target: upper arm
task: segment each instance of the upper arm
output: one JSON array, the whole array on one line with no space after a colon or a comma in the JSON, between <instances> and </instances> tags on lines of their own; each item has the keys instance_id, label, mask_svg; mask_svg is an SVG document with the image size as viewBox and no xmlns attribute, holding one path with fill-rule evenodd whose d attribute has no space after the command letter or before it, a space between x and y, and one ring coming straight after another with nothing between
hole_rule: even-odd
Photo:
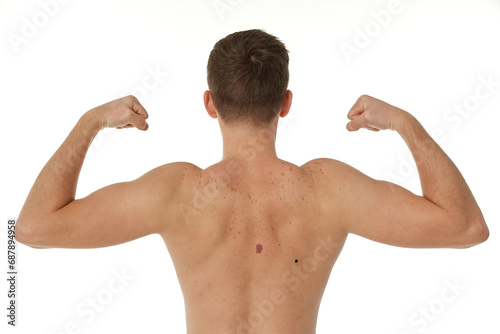
<instances>
[{"instance_id":1,"label":"upper arm","mask_svg":"<svg viewBox=\"0 0 500 334\"><path fill-rule=\"evenodd\" d=\"M409 191L393 183L375 180L347 165L333 160L323 160L319 162L323 167L325 179L322 183L324 187L324 205L327 215L335 219L347 233L352 233L379 242L395 246L420 248L435 247L459 247L467 244L465 230L466 226L458 216L443 209L424 197L416 195Z\"/></svg>"},{"instance_id":2,"label":"upper arm","mask_svg":"<svg viewBox=\"0 0 500 334\"><path fill-rule=\"evenodd\" d=\"M114 184L98 190L84 198L75 200L48 216L27 228L27 244L42 247L81 248L93 248L110 246L133 240L150 234L161 233L167 228L175 205L175 196L179 186L179 164L169 164L157 168L133 181Z\"/></svg>"}]
</instances>

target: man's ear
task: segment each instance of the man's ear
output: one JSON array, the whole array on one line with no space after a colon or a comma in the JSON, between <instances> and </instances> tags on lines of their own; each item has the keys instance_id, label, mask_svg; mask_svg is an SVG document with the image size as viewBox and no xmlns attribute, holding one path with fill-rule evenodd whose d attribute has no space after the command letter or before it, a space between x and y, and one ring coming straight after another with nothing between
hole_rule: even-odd
<instances>
[{"instance_id":1,"label":"man's ear","mask_svg":"<svg viewBox=\"0 0 500 334\"><path fill-rule=\"evenodd\" d=\"M291 107L293 96L292 92L289 90L287 90L279 116L281 117L285 117L288 113Z\"/></svg>"},{"instance_id":2,"label":"man's ear","mask_svg":"<svg viewBox=\"0 0 500 334\"><path fill-rule=\"evenodd\" d=\"M217 114L213 101L211 96L210 91L206 90L204 94L204 101L205 107L210 117L214 118L215 119L218 117Z\"/></svg>"}]
</instances>

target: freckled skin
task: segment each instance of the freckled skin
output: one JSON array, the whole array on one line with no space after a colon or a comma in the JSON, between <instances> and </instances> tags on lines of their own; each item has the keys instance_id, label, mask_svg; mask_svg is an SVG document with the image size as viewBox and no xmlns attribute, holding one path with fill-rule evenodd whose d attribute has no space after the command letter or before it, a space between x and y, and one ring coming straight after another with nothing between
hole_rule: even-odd
<instances>
[{"instance_id":1,"label":"freckled skin","mask_svg":"<svg viewBox=\"0 0 500 334\"><path fill-rule=\"evenodd\" d=\"M185 222L182 216L173 216L173 221L178 221L174 232L166 232L163 237L171 255L184 296L189 334L208 333L238 333L238 327L259 309L255 307L261 302L268 306L272 296L280 296L281 305L273 302L273 312L256 331L245 331L244 327L240 328L240 332L267 334L294 333L314 333L319 305L332 268L340 252L347 234L331 225L331 218L320 214L322 210L322 202L318 200L322 190L317 186L327 183L316 178L321 175L320 166L309 164L301 167L277 159L249 166L243 163L240 174L226 175L227 163L223 161L204 170L193 166L183 183L182 196L176 198L181 203L193 203L194 197L199 208ZM324 256L318 238L330 238L337 246Z\"/></svg>"}]
</instances>

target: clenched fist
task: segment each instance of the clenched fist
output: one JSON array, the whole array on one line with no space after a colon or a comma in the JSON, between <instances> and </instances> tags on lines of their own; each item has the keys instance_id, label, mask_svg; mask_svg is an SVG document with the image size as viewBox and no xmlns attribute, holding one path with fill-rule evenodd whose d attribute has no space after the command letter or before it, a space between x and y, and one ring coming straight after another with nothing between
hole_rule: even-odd
<instances>
[{"instance_id":1,"label":"clenched fist","mask_svg":"<svg viewBox=\"0 0 500 334\"><path fill-rule=\"evenodd\" d=\"M348 131L356 131L361 128L365 128L372 131L376 131L388 129L396 130L402 117L409 115L406 111L391 105L385 102L367 95L362 95L353 106L348 113L347 117L351 120L346 127Z\"/></svg>"},{"instance_id":2,"label":"clenched fist","mask_svg":"<svg viewBox=\"0 0 500 334\"><path fill-rule=\"evenodd\" d=\"M148 114L144 108L134 96L130 95L125 97L112 101L97 107L89 111L98 121L102 129L107 127L121 129L134 127L143 131L147 130L149 126L146 120L148 118Z\"/></svg>"}]
</instances>

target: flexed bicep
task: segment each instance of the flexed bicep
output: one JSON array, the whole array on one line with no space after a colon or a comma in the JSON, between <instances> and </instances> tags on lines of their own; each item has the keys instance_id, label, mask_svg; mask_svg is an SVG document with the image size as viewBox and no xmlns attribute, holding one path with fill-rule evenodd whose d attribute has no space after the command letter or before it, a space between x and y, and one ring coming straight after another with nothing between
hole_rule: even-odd
<instances>
[{"instance_id":1,"label":"flexed bicep","mask_svg":"<svg viewBox=\"0 0 500 334\"><path fill-rule=\"evenodd\" d=\"M352 188L346 191L343 201L342 216L342 223L346 231L378 242L396 246L418 248L453 247L459 244L458 239L463 232L459 229L461 225L455 221L455 217L424 197L416 195L404 188L389 182L375 180L357 171L349 171L351 175L348 179Z\"/></svg>"},{"instance_id":2,"label":"flexed bicep","mask_svg":"<svg viewBox=\"0 0 500 334\"><path fill-rule=\"evenodd\" d=\"M387 182L374 180L352 168L342 167L343 174L350 185L344 197L344 215L345 227L349 232L358 234L374 240L395 245L410 247L453 247L460 248L474 246L486 240L490 234L482 213L461 173L451 160L427 133L420 123L408 112L369 96L363 95L356 102L347 115L350 120L347 126L348 131L355 131L362 127L375 131L389 129L397 131L405 141L413 156L418 170L422 188L422 196L418 196L399 186Z\"/></svg>"},{"instance_id":3,"label":"flexed bicep","mask_svg":"<svg viewBox=\"0 0 500 334\"><path fill-rule=\"evenodd\" d=\"M46 248L95 248L116 245L152 234L162 233L168 224L166 211L175 205L175 194L178 185L177 168L173 163L158 168L133 181L114 184L100 189L85 197L71 202L36 224L32 224L30 228L23 231L22 241L31 246Z\"/></svg>"},{"instance_id":4,"label":"flexed bicep","mask_svg":"<svg viewBox=\"0 0 500 334\"><path fill-rule=\"evenodd\" d=\"M318 159L314 163L318 164L323 172L321 179L316 183L320 186L324 204L324 213L335 230L342 230L347 234L352 233L380 243L402 247L419 248L434 248L441 247L460 248L468 245L471 237L461 215L445 210L425 197L417 195L398 185L389 182L376 180L362 173L356 169L344 163L329 159Z\"/></svg>"}]
</instances>

